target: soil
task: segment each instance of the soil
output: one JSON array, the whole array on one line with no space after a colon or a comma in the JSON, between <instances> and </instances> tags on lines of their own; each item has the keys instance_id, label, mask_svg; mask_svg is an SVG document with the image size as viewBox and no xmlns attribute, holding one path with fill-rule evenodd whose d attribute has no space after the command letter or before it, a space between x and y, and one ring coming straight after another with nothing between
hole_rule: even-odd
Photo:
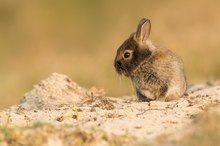
<instances>
[{"instance_id":1,"label":"soil","mask_svg":"<svg viewBox=\"0 0 220 146\"><path fill-rule=\"evenodd\" d=\"M192 85L184 96L177 100L168 102L155 101L147 102L141 102L137 100L135 96L115 97L110 97L106 96L104 90L95 88L87 89L80 86L65 75L54 73L53 74L33 87L31 91L24 94L24 96L20 104L4 109L0 113L0 126L4 126L6 125L10 127L23 126L30 126L37 122L48 123L58 127L70 125L74 130L79 128L83 130L93 129L95 131L101 131L116 135L128 135L135 138L138 141L147 140L152 141L159 136L166 134L170 134L172 138L176 138L180 137L182 132L188 129L194 118L198 114L204 111L208 107L220 104L220 87L218 82Z\"/></svg>"}]
</instances>

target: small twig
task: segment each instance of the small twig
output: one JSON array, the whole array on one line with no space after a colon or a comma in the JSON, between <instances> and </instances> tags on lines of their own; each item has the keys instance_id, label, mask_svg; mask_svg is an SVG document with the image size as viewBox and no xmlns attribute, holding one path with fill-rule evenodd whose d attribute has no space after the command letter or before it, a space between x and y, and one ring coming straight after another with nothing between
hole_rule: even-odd
<instances>
[{"instance_id":1,"label":"small twig","mask_svg":"<svg viewBox=\"0 0 220 146\"><path fill-rule=\"evenodd\" d=\"M158 110L167 110L165 109L155 109L157 108L153 109L149 108L150 109L147 109L140 113L137 113L136 116L138 116L143 114L147 112L147 111Z\"/></svg>"}]
</instances>

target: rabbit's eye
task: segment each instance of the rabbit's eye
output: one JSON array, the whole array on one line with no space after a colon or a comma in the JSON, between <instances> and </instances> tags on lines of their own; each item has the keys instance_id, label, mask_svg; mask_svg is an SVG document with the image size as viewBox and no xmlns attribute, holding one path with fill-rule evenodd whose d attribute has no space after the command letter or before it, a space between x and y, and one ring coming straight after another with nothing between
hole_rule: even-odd
<instances>
[{"instance_id":1,"label":"rabbit's eye","mask_svg":"<svg viewBox=\"0 0 220 146\"><path fill-rule=\"evenodd\" d=\"M124 58L126 59L130 59L132 55L132 51L128 50L124 52Z\"/></svg>"},{"instance_id":2,"label":"rabbit's eye","mask_svg":"<svg viewBox=\"0 0 220 146\"><path fill-rule=\"evenodd\" d=\"M125 58L129 58L130 57L130 53L129 52L125 52L124 55Z\"/></svg>"}]
</instances>

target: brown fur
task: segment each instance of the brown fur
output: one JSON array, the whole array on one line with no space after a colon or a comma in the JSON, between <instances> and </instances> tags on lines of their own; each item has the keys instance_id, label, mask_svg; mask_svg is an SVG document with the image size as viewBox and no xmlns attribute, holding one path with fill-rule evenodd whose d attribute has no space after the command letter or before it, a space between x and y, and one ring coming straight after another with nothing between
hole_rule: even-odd
<instances>
[{"instance_id":1,"label":"brown fur","mask_svg":"<svg viewBox=\"0 0 220 146\"><path fill-rule=\"evenodd\" d=\"M169 50L164 48L156 47L149 41L148 36L149 36L151 27L150 20L144 18L140 22L137 29L137 33L133 33L119 48L116 55L114 64L117 72L120 74L124 74L125 76L130 77L136 88L136 92L139 99L146 101L155 100L159 99L160 100L167 101L171 100L176 99L183 95L186 89L186 82L183 67L183 63L180 57L175 54ZM125 51L131 52L131 56L127 59L124 55Z\"/></svg>"}]
</instances>

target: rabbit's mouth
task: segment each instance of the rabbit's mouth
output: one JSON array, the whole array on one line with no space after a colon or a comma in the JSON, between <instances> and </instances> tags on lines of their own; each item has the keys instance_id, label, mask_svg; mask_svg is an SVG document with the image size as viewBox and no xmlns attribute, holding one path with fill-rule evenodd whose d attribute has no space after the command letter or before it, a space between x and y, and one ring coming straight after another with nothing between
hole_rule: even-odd
<instances>
[{"instance_id":1,"label":"rabbit's mouth","mask_svg":"<svg viewBox=\"0 0 220 146\"><path fill-rule=\"evenodd\" d=\"M114 65L117 73L121 75L123 74L124 75L128 77L129 76L129 72L127 70L125 66L124 67L120 61L116 61Z\"/></svg>"}]
</instances>

